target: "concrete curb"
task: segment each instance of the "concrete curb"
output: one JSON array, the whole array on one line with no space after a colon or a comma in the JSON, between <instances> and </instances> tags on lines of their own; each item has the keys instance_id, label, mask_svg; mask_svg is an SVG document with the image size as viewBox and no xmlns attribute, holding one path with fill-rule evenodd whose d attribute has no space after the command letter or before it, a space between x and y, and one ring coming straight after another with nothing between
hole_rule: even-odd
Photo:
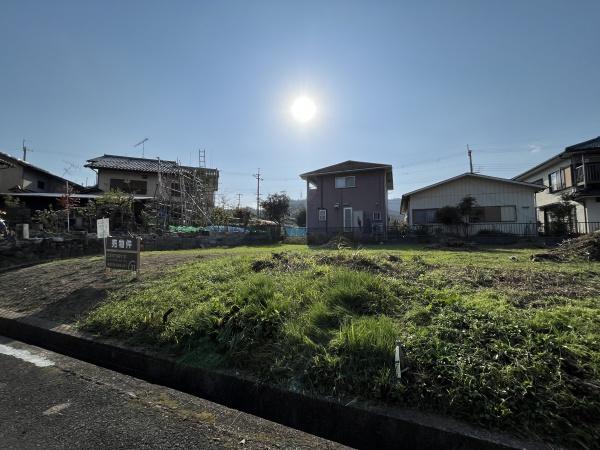
<instances>
[{"instance_id":1,"label":"concrete curb","mask_svg":"<svg viewBox=\"0 0 600 450\"><path fill-rule=\"evenodd\" d=\"M172 388L297 429L356 448L373 449L475 449L479 450L520 449L542 449L550 447L537 443L524 442L500 434L474 428L456 421L414 411L353 406L284 390L243 378L179 364L174 360L142 350L126 347L118 343L96 338L91 335L74 331L70 327L6 310L0 308L0 334L15 339L151 382Z\"/></svg>"}]
</instances>

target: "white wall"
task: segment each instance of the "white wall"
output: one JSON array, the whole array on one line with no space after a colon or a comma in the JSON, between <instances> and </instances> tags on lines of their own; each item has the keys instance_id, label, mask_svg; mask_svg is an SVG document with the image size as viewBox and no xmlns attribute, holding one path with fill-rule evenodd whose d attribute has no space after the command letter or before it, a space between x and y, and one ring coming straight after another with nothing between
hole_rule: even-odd
<instances>
[{"instance_id":1,"label":"white wall","mask_svg":"<svg viewBox=\"0 0 600 450\"><path fill-rule=\"evenodd\" d=\"M412 224L412 210L419 209L440 208L446 206L455 206L466 196L470 195L476 199L479 206L516 206L517 219L515 223L536 223L535 190L531 188L510 183L473 177L465 177L457 180L451 181L427 190L411 195L409 207L410 212L409 217L410 224Z\"/></svg>"},{"instance_id":2,"label":"white wall","mask_svg":"<svg viewBox=\"0 0 600 450\"><path fill-rule=\"evenodd\" d=\"M549 180L548 181L549 174L570 165L570 160L562 160L532 173L520 181L534 182L537 180L542 179L546 190L536 193L536 202L538 209L537 213L538 219L541 223L544 223L544 217L543 210L539 209L544 206L562 201L561 195L566 192L571 192L570 188L565 189L557 192L551 192L548 186ZM575 207L576 215L576 221L581 222L586 222L586 215L582 204L575 202L569 202ZM589 216L587 221L590 221Z\"/></svg>"},{"instance_id":3,"label":"white wall","mask_svg":"<svg viewBox=\"0 0 600 450\"><path fill-rule=\"evenodd\" d=\"M598 201L594 198L588 198L584 201L587 208L587 220L590 222L600 222L600 201Z\"/></svg>"}]
</instances>

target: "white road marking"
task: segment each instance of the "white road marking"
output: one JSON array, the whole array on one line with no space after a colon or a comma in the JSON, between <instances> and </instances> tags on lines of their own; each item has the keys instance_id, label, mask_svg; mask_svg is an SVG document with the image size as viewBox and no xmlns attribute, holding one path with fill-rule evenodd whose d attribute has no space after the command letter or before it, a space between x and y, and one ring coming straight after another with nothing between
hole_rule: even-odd
<instances>
[{"instance_id":1,"label":"white road marking","mask_svg":"<svg viewBox=\"0 0 600 450\"><path fill-rule=\"evenodd\" d=\"M48 359L38 355L36 355L26 350L16 349L6 345L0 344L0 354L2 354L15 357L22 360L33 364L39 367L45 367L52 366L56 363Z\"/></svg>"},{"instance_id":2,"label":"white road marking","mask_svg":"<svg viewBox=\"0 0 600 450\"><path fill-rule=\"evenodd\" d=\"M43 415L51 415L60 413L63 410L69 407L70 403L68 402L66 403L58 404L53 406L49 408L45 411L44 410Z\"/></svg>"}]
</instances>

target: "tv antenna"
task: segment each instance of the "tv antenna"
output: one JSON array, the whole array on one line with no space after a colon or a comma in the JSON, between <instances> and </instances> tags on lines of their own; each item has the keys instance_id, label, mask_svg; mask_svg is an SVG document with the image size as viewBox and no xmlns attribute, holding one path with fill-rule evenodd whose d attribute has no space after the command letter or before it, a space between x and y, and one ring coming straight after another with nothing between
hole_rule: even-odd
<instances>
[{"instance_id":1,"label":"tv antenna","mask_svg":"<svg viewBox=\"0 0 600 450\"><path fill-rule=\"evenodd\" d=\"M33 151L33 149L26 147L25 144L26 140L24 138L22 141L23 160L24 161L26 161L27 153L28 151L31 152Z\"/></svg>"},{"instance_id":2,"label":"tv antenna","mask_svg":"<svg viewBox=\"0 0 600 450\"><path fill-rule=\"evenodd\" d=\"M63 177L68 174L68 175L72 175L72 171L78 169L78 166L71 161L63 160L63 163L67 164L67 167L64 168L62 176Z\"/></svg>"},{"instance_id":3,"label":"tv antenna","mask_svg":"<svg viewBox=\"0 0 600 450\"><path fill-rule=\"evenodd\" d=\"M144 158L145 152L145 142L149 140L148 138L145 138L139 142L133 146L135 147L142 146L142 158Z\"/></svg>"}]
</instances>

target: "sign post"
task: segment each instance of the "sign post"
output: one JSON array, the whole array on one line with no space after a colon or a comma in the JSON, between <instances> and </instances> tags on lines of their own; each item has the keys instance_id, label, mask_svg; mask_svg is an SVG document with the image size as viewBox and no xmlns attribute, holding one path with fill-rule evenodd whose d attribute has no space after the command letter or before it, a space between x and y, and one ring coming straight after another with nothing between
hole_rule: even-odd
<instances>
[{"instance_id":1,"label":"sign post","mask_svg":"<svg viewBox=\"0 0 600 450\"><path fill-rule=\"evenodd\" d=\"M100 239L104 239L110 235L109 228L109 218L104 218L100 219L97 219L97 238Z\"/></svg>"},{"instance_id":2,"label":"sign post","mask_svg":"<svg viewBox=\"0 0 600 450\"><path fill-rule=\"evenodd\" d=\"M103 240L104 248L104 255L106 261L106 238L110 236L109 227L109 218L102 218L97 220L97 238ZM105 264L105 273L106 271L106 262Z\"/></svg>"},{"instance_id":3,"label":"sign post","mask_svg":"<svg viewBox=\"0 0 600 450\"><path fill-rule=\"evenodd\" d=\"M122 237L105 237L105 268L136 271L136 276L140 269L140 261L141 239L138 237Z\"/></svg>"}]
</instances>

